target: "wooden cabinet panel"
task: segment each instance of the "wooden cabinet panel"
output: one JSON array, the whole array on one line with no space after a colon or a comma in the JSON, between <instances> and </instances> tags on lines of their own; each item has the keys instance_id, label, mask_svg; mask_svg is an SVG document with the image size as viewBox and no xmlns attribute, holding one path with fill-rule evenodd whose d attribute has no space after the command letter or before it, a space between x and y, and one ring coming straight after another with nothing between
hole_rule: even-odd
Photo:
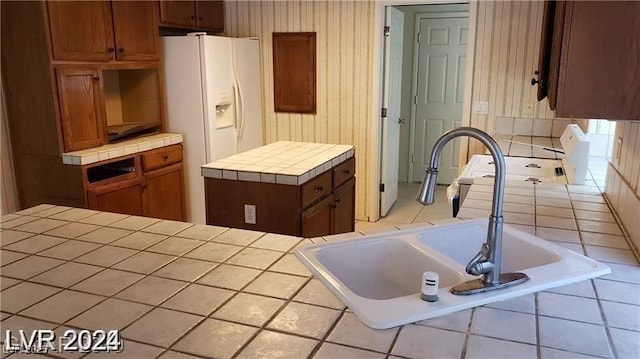
<instances>
[{"instance_id":1,"label":"wooden cabinet panel","mask_svg":"<svg viewBox=\"0 0 640 359\"><path fill-rule=\"evenodd\" d=\"M53 58L57 60L102 61L113 60L115 50L111 15L111 3L106 1L47 1Z\"/></svg>"},{"instance_id":2,"label":"wooden cabinet panel","mask_svg":"<svg viewBox=\"0 0 640 359\"><path fill-rule=\"evenodd\" d=\"M340 233L355 231L355 223L354 219L355 215L355 178L352 178L334 191L333 224L333 229L332 233Z\"/></svg>"},{"instance_id":3,"label":"wooden cabinet panel","mask_svg":"<svg viewBox=\"0 0 640 359\"><path fill-rule=\"evenodd\" d=\"M175 145L168 146L145 152L142 155L142 163L144 171L149 171L169 165L176 163L181 162L183 158L183 154L182 145L177 144Z\"/></svg>"},{"instance_id":4,"label":"wooden cabinet panel","mask_svg":"<svg viewBox=\"0 0 640 359\"><path fill-rule=\"evenodd\" d=\"M184 193L184 172L181 160L171 165L166 165L152 171L143 171L142 158L152 152L157 152L163 148L83 166L85 187L87 192L87 204L89 208L120 213L142 215L150 217L172 220L184 221L186 216L186 209Z\"/></svg>"},{"instance_id":5,"label":"wooden cabinet panel","mask_svg":"<svg viewBox=\"0 0 640 359\"><path fill-rule=\"evenodd\" d=\"M106 128L104 102L100 87L100 80L98 68L90 67L75 67L71 68L57 68L56 72L64 146L67 151L73 151L104 145L106 137Z\"/></svg>"},{"instance_id":6,"label":"wooden cabinet panel","mask_svg":"<svg viewBox=\"0 0 640 359\"><path fill-rule=\"evenodd\" d=\"M332 182L331 171L328 171L306 183L302 186L302 207L305 208L314 202L330 193L332 188Z\"/></svg>"},{"instance_id":7,"label":"wooden cabinet panel","mask_svg":"<svg viewBox=\"0 0 640 359\"><path fill-rule=\"evenodd\" d=\"M158 60L159 33L156 7L156 3L152 1L112 1L112 10L115 36L116 52L116 60Z\"/></svg>"},{"instance_id":8,"label":"wooden cabinet panel","mask_svg":"<svg viewBox=\"0 0 640 359\"><path fill-rule=\"evenodd\" d=\"M640 1L549 1L545 6L543 30L540 54L538 99L548 96L550 107L557 117L590 118L602 118L616 120L636 120L640 118L640 52L640 19L637 15L640 11Z\"/></svg>"},{"instance_id":9,"label":"wooden cabinet panel","mask_svg":"<svg viewBox=\"0 0 640 359\"><path fill-rule=\"evenodd\" d=\"M273 70L274 92L274 112L316 113L316 39L315 32L281 33L274 32L272 36L273 46Z\"/></svg>"},{"instance_id":10,"label":"wooden cabinet panel","mask_svg":"<svg viewBox=\"0 0 640 359\"><path fill-rule=\"evenodd\" d=\"M333 197L329 195L328 197L303 212L301 222L301 235L304 237L314 237L326 235L332 231L332 217Z\"/></svg>"},{"instance_id":11,"label":"wooden cabinet panel","mask_svg":"<svg viewBox=\"0 0 640 359\"><path fill-rule=\"evenodd\" d=\"M160 9L160 24L163 26L172 26L192 28L196 26L196 6L194 1L159 1Z\"/></svg>"},{"instance_id":12,"label":"wooden cabinet panel","mask_svg":"<svg viewBox=\"0 0 640 359\"><path fill-rule=\"evenodd\" d=\"M143 207L142 194L143 190L140 179L119 182L111 185L99 186L88 189L88 207L96 210L140 216L143 215Z\"/></svg>"},{"instance_id":13,"label":"wooden cabinet panel","mask_svg":"<svg viewBox=\"0 0 640 359\"><path fill-rule=\"evenodd\" d=\"M332 169L333 183L334 188L339 186L346 181L351 178L355 175L355 158L353 157L338 165Z\"/></svg>"},{"instance_id":14,"label":"wooden cabinet panel","mask_svg":"<svg viewBox=\"0 0 640 359\"><path fill-rule=\"evenodd\" d=\"M567 3L563 33L562 52L560 59L560 68L556 116L564 117L622 119L640 119L640 2L634 1L592 2L572 1Z\"/></svg>"},{"instance_id":15,"label":"wooden cabinet panel","mask_svg":"<svg viewBox=\"0 0 640 359\"><path fill-rule=\"evenodd\" d=\"M292 185L211 178L205 178L206 224L263 231L297 236L312 237L353 231L355 227L355 178L353 174L339 186L332 185L332 174L345 174L344 170L353 168L354 160L348 160L309 180L304 185ZM246 223L245 218L245 205L255 205L255 223Z\"/></svg>"},{"instance_id":16,"label":"wooden cabinet panel","mask_svg":"<svg viewBox=\"0 0 640 359\"><path fill-rule=\"evenodd\" d=\"M216 32L220 32L224 30L224 1L217 1L199 0L195 2L196 6L197 22L197 27L203 29L210 30Z\"/></svg>"},{"instance_id":17,"label":"wooden cabinet panel","mask_svg":"<svg viewBox=\"0 0 640 359\"><path fill-rule=\"evenodd\" d=\"M180 221L184 221L186 210L183 190L184 186L184 176L182 163L174 165L150 172L144 173L144 216Z\"/></svg>"}]
</instances>

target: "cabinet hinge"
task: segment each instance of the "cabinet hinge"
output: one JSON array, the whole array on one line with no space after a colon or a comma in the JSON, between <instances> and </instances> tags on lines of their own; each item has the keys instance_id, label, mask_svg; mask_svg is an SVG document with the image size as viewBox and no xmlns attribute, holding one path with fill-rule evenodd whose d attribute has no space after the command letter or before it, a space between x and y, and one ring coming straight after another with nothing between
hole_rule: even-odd
<instances>
[{"instance_id":1,"label":"cabinet hinge","mask_svg":"<svg viewBox=\"0 0 640 359\"><path fill-rule=\"evenodd\" d=\"M387 108L382 108L381 111L381 117L386 118L387 116Z\"/></svg>"},{"instance_id":2,"label":"cabinet hinge","mask_svg":"<svg viewBox=\"0 0 640 359\"><path fill-rule=\"evenodd\" d=\"M385 191L385 187L384 183L380 183L379 188L380 192L384 192Z\"/></svg>"},{"instance_id":3,"label":"cabinet hinge","mask_svg":"<svg viewBox=\"0 0 640 359\"><path fill-rule=\"evenodd\" d=\"M421 37L421 33L418 33L417 39L417 43L420 43Z\"/></svg>"},{"instance_id":4,"label":"cabinet hinge","mask_svg":"<svg viewBox=\"0 0 640 359\"><path fill-rule=\"evenodd\" d=\"M415 162L414 163L415 155L416 154L411 154L411 163L414 164Z\"/></svg>"},{"instance_id":5,"label":"cabinet hinge","mask_svg":"<svg viewBox=\"0 0 640 359\"><path fill-rule=\"evenodd\" d=\"M390 33L390 26L384 26L384 33L383 33L385 37L388 37Z\"/></svg>"}]
</instances>

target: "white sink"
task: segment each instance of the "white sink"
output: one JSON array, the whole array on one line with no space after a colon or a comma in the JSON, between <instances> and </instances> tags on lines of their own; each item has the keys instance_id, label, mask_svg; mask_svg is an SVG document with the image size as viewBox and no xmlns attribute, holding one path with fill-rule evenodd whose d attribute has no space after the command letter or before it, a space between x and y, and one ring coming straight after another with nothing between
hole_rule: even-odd
<instances>
[{"instance_id":1,"label":"white sink","mask_svg":"<svg viewBox=\"0 0 640 359\"><path fill-rule=\"evenodd\" d=\"M461 310L603 275L610 273L609 267L565 248L506 225L503 232L502 272L522 272L528 275L530 280L520 285L493 291L469 295L454 295L449 292L451 287L461 282L476 278L466 273L464 267L477 252L486 238L488 221L483 219L392 232L321 244L309 245L296 250L295 254L320 280L368 326L379 330L435 317ZM420 299L421 276L424 271L438 272L440 279L437 302L427 302Z\"/></svg>"}]
</instances>

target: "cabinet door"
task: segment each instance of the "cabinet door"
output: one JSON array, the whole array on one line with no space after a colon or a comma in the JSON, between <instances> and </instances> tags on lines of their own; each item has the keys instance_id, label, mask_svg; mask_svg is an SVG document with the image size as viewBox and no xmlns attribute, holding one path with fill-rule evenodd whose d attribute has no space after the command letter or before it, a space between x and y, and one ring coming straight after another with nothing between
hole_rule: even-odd
<instances>
[{"instance_id":1,"label":"cabinet door","mask_svg":"<svg viewBox=\"0 0 640 359\"><path fill-rule=\"evenodd\" d=\"M193 28L196 26L196 10L194 1L159 1L160 5L160 25L165 26L170 26Z\"/></svg>"},{"instance_id":2,"label":"cabinet door","mask_svg":"<svg viewBox=\"0 0 640 359\"><path fill-rule=\"evenodd\" d=\"M156 3L151 1L113 1L112 5L116 50L116 59L121 60L156 60L159 58L158 53L158 41L159 35L156 6Z\"/></svg>"},{"instance_id":3,"label":"cabinet door","mask_svg":"<svg viewBox=\"0 0 640 359\"><path fill-rule=\"evenodd\" d=\"M313 237L331 234L332 218L333 196L329 195L317 204L309 208L302 213L301 230L302 237Z\"/></svg>"},{"instance_id":4,"label":"cabinet door","mask_svg":"<svg viewBox=\"0 0 640 359\"><path fill-rule=\"evenodd\" d=\"M220 32L224 31L224 1L197 0L196 3L197 25L199 29L212 30L210 31Z\"/></svg>"},{"instance_id":5,"label":"cabinet door","mask_svg":"<svg viewBox=\"0 0 640 359\"><path fill-rule=\"evenodd\" d=\"M566 7L564 18L556 107L556 117L593 118L620 120L639 120L640 113L640 1L566 1Z\"/></svg>"},{"instance_id":6,"label":"cabinet door","mask_svg":"<svg viewBox=\"0 0 640 359\"><path fill-rule=\"evenodd\" d=\"M336 189L334 192L333 223L333 234L339 233L350 232L355 231L355 178L351 178L351 179Z\"/></svg>"},{"instance_id":7,"label":"cabinet door","mask_svg":"<svg viewBox=\"0 0 640 359\"><path fill-rule=\"evenodd\" d=\"M104 102L101 87L100 71L95 67L56 68L56 72L63 139L66 152L100 146L105 143L106 131Z\"/></svg>"},{"instance_id":8,"label":"cabinet door","mask_svg":"<svg viewBox=\"0 0 640 359\"><path fill-rule=\"evenodd\" d=\"M181 221L185 220L184 180L182 163L145 173L144 177L145 186L144 195L144 215L150 217Z\"/></svg>"},{"instance_id":9,"label":"cabinet door","mask_svg":"<svg viewBox=\"0 0 640 359\"><path fill-rule=\"evenodd\" d=\"M139 178L129 181L124 181L113 184L95 187L88 190L88 208L103 211L134 215L143 215L142 188L140 179Z\"/></svg>"},{"instance_id":10,"label":"cabinet door","mask_svg":"<svg viewBox=\"0 0 640 359\"><path fill-rule=\"evenodd\" d=\"M113 29L111 11L111 3L107 1L48 1L47 4L52 46L53 58L57 60L102 61L108 61L113 59L114 45Z\"/></svg>"}]
</instances>

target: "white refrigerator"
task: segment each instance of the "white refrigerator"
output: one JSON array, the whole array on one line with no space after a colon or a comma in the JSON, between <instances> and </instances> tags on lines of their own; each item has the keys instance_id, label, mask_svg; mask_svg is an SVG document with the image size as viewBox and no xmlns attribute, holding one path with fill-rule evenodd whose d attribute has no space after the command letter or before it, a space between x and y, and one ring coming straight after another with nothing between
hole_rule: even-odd
<instances>
[{"instance_id":1,"label":"white refrigerator","mask_svg":"<svg viewBox=\"0 0 640 359\"><path fill-rule=\"evenodd\" d=\"M232 38L199 34L195 35L161 37L166 103L167 122L166 131L183 134L185 186L187 220L194 223L205 223L204 179L201 175L201 165L258 147L263 145L262 130L262 113L259 50L259 40L255 38Z\"/></svg>"}]
</instances>

